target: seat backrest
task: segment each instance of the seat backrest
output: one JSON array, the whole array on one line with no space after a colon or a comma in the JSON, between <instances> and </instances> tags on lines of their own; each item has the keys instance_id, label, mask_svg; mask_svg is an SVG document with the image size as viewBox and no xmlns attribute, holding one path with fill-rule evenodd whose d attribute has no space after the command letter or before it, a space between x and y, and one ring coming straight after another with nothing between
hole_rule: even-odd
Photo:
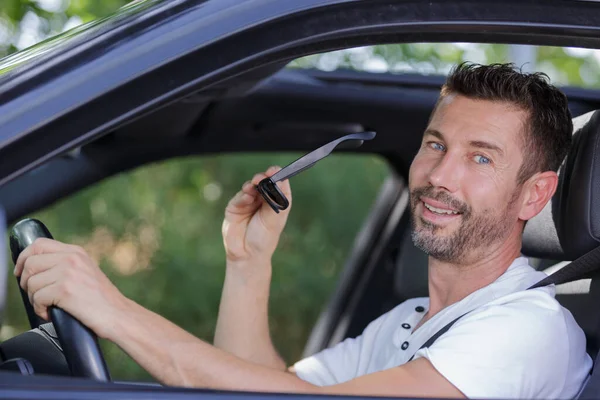
<instances>
[{"instance_id":1,"label":"seat backrest","mask_svg":"<svg viewBox=\"0 0 600 400\"><path fill-rule=\"evenodd\" d=\"M555 195L541 213L527 223L523 235L523 254L547 260L572 261L600 245L600 111L594 111L578 117L573 120L574 129L573 144L559 171L559 184ZM557 299L565 308L569 309L586 334L589 354L595 358L600 342L600 272L591 278L557 286ZM546 269L542 263L541 268L550 273L562 267L563 263Z\"/></svg>"},{"instance_id":2,"label":"seat backrest","mask_svg":"<svg viewBox=\"0 0 600 400\"><path fill-rule=\"evenodd\" d=\"M398 302L413 298L428 296L428 256L421 250L414 246L409 231L404 236L401 245L394 276L394 290L398 297Z\"/></svg>"}]
</instances>

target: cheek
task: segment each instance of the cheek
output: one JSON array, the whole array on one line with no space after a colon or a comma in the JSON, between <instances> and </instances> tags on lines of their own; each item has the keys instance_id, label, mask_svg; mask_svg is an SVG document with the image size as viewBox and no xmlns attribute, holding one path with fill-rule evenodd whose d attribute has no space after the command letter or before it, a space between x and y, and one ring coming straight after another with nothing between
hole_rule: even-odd
<instances>
[{"instance_id":1,"label":"cheek","mask_svg":"<svg viewBox=\"0 0 600 400\"><path fill-rule=\"evenodd\" d=\"M427 176L431 166L430 167L431 162L427 158L423 156L419 153L414 159L411 165L409 172L409 186L417 185L420 186L427 181Z\"/></svg>"},{"instance_id":2,"label":"cheek","mask_svg":"<svg viewBox=\"0 0 600 400\"><path fill-rule=\"evenodd\" d=\"M512 194L505 182L496 175L487 171L471 171L471 173L466 174L462 183L462 188L467 202L472 206L474 210L480 211L487 210L504 210Z\"/></svg>"}]
</instances>

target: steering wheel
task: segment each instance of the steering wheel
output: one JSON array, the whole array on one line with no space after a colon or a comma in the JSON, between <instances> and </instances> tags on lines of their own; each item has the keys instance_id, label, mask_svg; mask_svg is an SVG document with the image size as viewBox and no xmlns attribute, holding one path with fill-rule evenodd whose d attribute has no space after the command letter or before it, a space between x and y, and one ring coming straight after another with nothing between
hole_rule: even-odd
<instances>
[{"instance_id":1,"label":"steering wheel","mask_svg":"<svg viewBox=\"0 0 600 400\"><path fill-rule=\"evenodd\" d=\"M97 336L88 328L68 313L57 307L50 307L49 314L70 371L71 376L88 378L100 381L111 381L108 369L97 340ZM10 232L10 246L13 262L17 260L21 252L38 238L53 238L46 226L38 220L32 219L26 219L17 223ZM27 294L19 285L21 294L32 330L47 322L35 314ZM18 284L21 278L17 278Z\"/></svg>"}]
</instances>

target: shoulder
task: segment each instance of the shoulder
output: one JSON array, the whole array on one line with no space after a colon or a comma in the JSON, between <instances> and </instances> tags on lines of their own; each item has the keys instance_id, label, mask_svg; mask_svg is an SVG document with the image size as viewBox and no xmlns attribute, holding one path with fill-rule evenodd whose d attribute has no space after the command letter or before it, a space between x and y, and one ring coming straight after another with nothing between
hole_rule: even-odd
<instances>
[{"instance_id":1,"label":"shoulder","mask_svg":"<svg viewBox=\"0 0 600 400\"><path fill-rule=\"evenodd\" d=\"M521 349L528 353L552 343L556 346L568 347L568 343L564 340L574 322L570 315L546 289L539 289L520 291L495 300L467 314L456 323L456 331L469 330L473 336L484 337L494 341L499 349L503 343L515 350Z\"/></svg>"},{"instance_id":2,"label":"shoulder","mask_svg":"<svg viewBox=\"0 0 600 400\"><path fill-rule=\"evenodd\" d=\"M561 326L565 324L565 313L569 313L554 297L554 293L551 288L543 287L534 289L520 291L506 295L492 301L472 312L468 317L473 320L493 317L490 321L510 319L517 321L522 321L526 320L532 328L540 328L549 324Z\"/></svg>"},{"instance_id":3,"label":"shoulder","mask_svg":"<svg viewBox=\"0 0 600 400\"><path fill-rule=\"evenodd\" d=\"M524 398L537 397L554 398L572 395L576 387L581 384L592 362L585 352L585 337L582 330L578 327L569 311L565 309L555 300L550 291L541 288L511 294L495 300L471 312L463 317L428 349L421 349L415 357L426 357L439 372L469 397L489 397Z\"/></svg>"},{"instance_id":4,"label":"shoulder","mask_svg":"<svg viewBox=\"0 0 600 400\"><path fill-rule=\"evenodd\" d=\"M297 375L304 380L320 386L329 385L344 382L356 377L358 373L366 369L370 360L382 354L381 348L390 342L394 332L402 322L409 316L418 312L416 307L428 307L428 298L414 298L403 302L371 322L357 338L348 338L334 346L302 360L296 363L294 367Z\"/></svg>"}]
</instances>

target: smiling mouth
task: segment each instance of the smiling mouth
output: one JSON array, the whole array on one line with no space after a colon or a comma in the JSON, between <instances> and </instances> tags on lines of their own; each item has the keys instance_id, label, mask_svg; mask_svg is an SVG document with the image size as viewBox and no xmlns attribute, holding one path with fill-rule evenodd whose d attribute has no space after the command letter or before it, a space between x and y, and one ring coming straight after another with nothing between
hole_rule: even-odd
<instances>
[{"instance_id":1,"label":"smiling mouth","mask_svg":"<svg viewBox=\"0 0 600 400\"><path fill-rule=\"evenodd\" d=\"M443 209L434 207L424 202L423 203L424 207L428 209L430 211L436 214L441 215L457 215L461 213L458 211L447 209Z\"/></svg>"}]
</instances>

